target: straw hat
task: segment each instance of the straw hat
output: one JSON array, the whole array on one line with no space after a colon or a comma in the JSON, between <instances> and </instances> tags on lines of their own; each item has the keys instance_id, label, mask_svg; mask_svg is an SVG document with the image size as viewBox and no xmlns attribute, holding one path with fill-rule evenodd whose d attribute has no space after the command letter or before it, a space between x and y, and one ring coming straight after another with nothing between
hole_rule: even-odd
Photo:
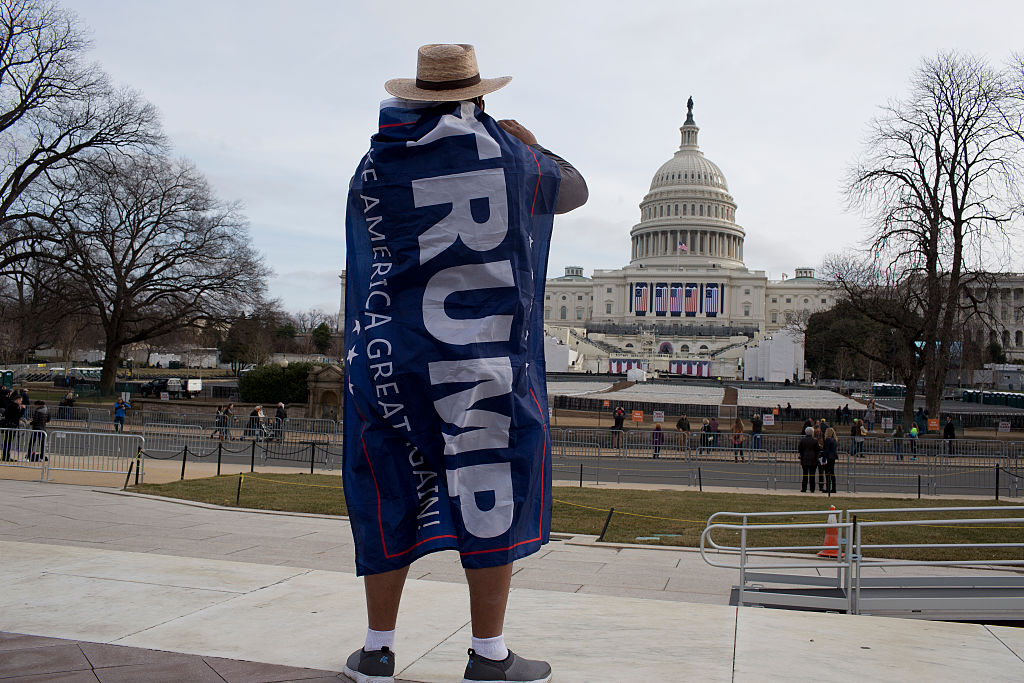
<instances>
[{"instance_id":1,"label":"straw hat","mask_svg":"<svg viewBox=\"0 0 1024 683\"><path fill-rule=\"evenodd\" d=\"M495 91L503 87L511 80L510 76L488 79L481 79L473 46L466 44L430 44L419 47L416 78L391 79L385 83L385 89L394 96L409 100L424 101L458 101L472 99Z\"/></svg>"}]
</instances>

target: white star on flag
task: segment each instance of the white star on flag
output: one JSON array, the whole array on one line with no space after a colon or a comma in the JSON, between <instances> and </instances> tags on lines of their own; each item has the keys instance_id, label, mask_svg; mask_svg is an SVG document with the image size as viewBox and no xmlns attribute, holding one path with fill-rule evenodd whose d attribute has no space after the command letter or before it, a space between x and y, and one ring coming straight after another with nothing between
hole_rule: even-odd
<instances>
[{"instance_id":1,"label":"white star on flag","mask_svg":"<svg viewBox=\"0 0 1024 683\"><path fill-rule=\"evenodd\" d=\"M361 328L360 321L356 318L354 322L354 326L353 330L354 334L360 334Z\"/></svg>"},{"instance_id":2,"label":"white star on flag","mask_svg":"<svg viewBox=\"0 0 1024 683\"><path fill-rule=\"evenodd\" d=\"M534 241L531 234L528 238L529 244L532 250L533 243Z\"/></svg>"},{"instance_id":3,"label":"white star on flag","mask_svg":"<svg viewBox=\"0 0 1024 683\"><path fill-rule=\"evenodd\" d=\"M354 395L354 389L352 384L349 380L348 385L348 389L350 394Z\"/></svg>"},{"instance_id":4,"label":"white star on flag","mask_svg":"<svg viewBox=\"0 0 1024 683\"><path fill-rule=\"evenodd\" d=\"M350 365L351 363L354 358L358 356L358 354L356 353L354 348L350 348L348 353L347 356L347 360Z\"/></svg>"}]
</instances>

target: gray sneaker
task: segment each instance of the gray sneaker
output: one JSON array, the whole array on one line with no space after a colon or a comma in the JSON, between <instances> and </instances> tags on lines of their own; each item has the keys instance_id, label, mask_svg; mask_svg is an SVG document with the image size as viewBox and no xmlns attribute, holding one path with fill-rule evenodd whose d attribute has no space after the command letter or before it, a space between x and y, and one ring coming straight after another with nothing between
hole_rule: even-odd
<instances>
[{"instance_id":1,"label":"gray sneaker","mask_svg":"<svg viewBox=\"0 0 1024 683\"><path fill-rule=\"evenodd\" d=\"M394 654L389 648L385 647L381 649L368 652L362 649L355 651L348 659L344 669L344 674L356 683L394 683L394 675L395 667Z\"/></svg>"},{"instance_id":2,"label":"gray sneaker","mask_svg":"<svg viewBox=\"0 0 1024 683\"><path fill-rule=\"evenodd\" d=\"M465 670L463 683L503 683L507 682L526 683L548 683L552 676L551 668L547 662L531 660L520 657L511 651L505 659L501 661L492 660L477 654L473 649L468 649L469 660Z\"/></svg>"}]
</instances>

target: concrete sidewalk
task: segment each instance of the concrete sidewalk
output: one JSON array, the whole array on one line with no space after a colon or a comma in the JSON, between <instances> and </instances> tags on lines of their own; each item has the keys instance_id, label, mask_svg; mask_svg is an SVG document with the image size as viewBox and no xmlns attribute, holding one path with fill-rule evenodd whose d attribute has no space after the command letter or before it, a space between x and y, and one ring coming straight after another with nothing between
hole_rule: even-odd
<instances>
[{"instance_id":1,"label":"concrete sidewalk","mask_svg":"<svg viewBox=\"0 0 1024 683\"><path fill-rule=\"evenodd\" d=\"M341 670L348 653L360 645L366 630L361 582L354 576L352 542L347 522L329 517L225 510L124 495L112 491L34 482L0 481L0 574L7 580L0 596L0 631L311 669L310 676ZM511 647L525 655L551 660L556 681L788 681L853 680L1024 681L1024 629L731 607L726 603L736 572L708 567L694 551L622 548L561 539L516 566L506 636ZM460 681L469 642L468 602L457 554L448 551L416 562L404 598L396 648L402 681ZM146 680L185 680L179 676Z\"/></svg>"}]
</instances>

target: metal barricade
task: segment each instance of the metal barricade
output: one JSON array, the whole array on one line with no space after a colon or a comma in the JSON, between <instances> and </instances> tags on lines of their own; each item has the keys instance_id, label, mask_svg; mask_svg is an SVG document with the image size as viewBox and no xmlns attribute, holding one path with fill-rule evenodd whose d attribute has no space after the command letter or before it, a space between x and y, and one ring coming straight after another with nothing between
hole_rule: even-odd
<instances>
[{"instance_id":1,"label":"metal barricade","mask_svg":"<svg viewBox=\"0 0 1024 683\"><path fill-rule=\"evenodd\" d=\"M109 429L113 429L113 422L112 411L107 409L89 408L87 423L86 427L87 431L101 431Z\"/></svg>"},{"instance_id":2,"label":"metal barricade","mask_svg":"<svg viewBox=\"0 0 1024 683\"><path fill-rule=\"evenodd\" d=\"M40 430L36 430L13 428L0 428L0 467L7 467L25 469L35 469L40 471L40 480L45 479L45 467L47 460L46 447L47 432Z\"/></svg>"},{"instance_id":3,"label":"metal barricade","mask_svg":"<svg viewBox=\"0 0 1024 683\"><path fill-rule=\"evenodd\" d=\"M54 470L69 471L127 474L133 462L139 461L139 477L141 482L143 476L141 455L145 445L145 439L140 435L51 430L47 438L47 456L46 469L47 473Z\"/></svg>"},{"instance_id":4,"label":"metal barricade","mask_svg":"<svg viewBox=\"0 0 1024 683\"><path fill-rule=\"evenodd\" d=\"M216 442L210 439L205 427L198 425L148 423L141 429L145 438L146 456L158 459L170 459L184 455L183 451L186 447L193 456L204 457L216 450Z\"/></svg>"},{"instance_id":5,"label":"metal barricade","mask_svg":"<svg viewBox=\"0 0 1024 683\"><path fill-rule=\"evenodd\" d=\"M943 440L938 441L939 453L931 458L934 463L935 493L946 493L967 490L981 492L1005 489L1008 494L1012 495L1015 482L1013 477L1004 477L1001 482L997 470L1001 469L1012 472L1012 459L1008 454L1007 443L989 440Z\"/></svg>"},{"instance_id":6,"label":"metal barricade","mask_svg":"<svg viewBox=\"0 0 1024 683\"><path fill-rule=\"evenodd\" d=\"M59 406L50 407L50 414L51 416L50 425L54 427L81 427L87 429L89 422L89 417L90 409L86 407L64 406Z\"/></svg>"},{"instance_id":7,"label":"metal barricade","mask_svg":"<svg viewBox=\"0 0 1024 683\"><path fill-rule=\"evenodd\" d=\"M552 450L554 454L567 457L586 457L619 456L624 454L627 432L618 432L607 429L593 429L551 428Z\"/></svg>"},{"instance_id":8,"label":"metal barricade","mask_svg":"<svg viewBox=\"0 0 1024 683\"><path fill-rule=\"evenodd\" d=\"M325 419L299 418L286 418L284 422L284 440L323 443L333 443L338 437L338 424L335 420Z\"/></svg>"}]
</instances>

